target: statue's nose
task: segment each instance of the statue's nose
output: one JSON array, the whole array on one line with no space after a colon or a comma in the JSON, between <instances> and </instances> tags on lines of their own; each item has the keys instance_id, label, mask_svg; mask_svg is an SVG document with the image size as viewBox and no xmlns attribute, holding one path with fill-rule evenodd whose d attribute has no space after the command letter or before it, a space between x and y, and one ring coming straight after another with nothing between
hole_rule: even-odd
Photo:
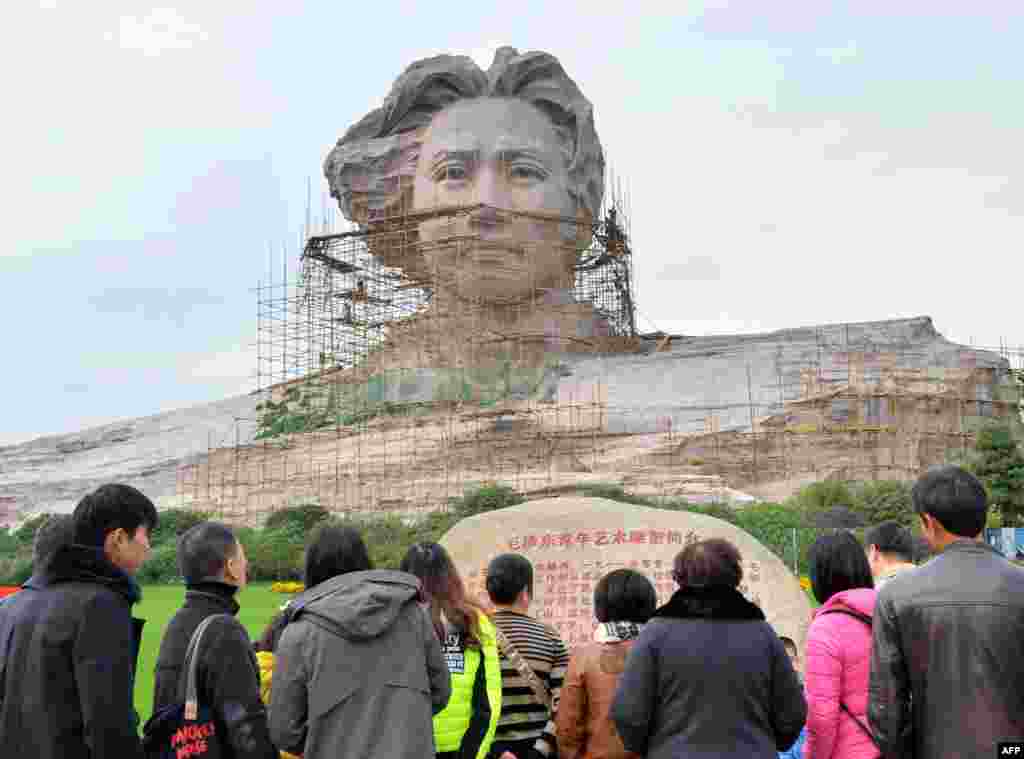
<instances>
[{"instance_id":1,"label":"statue's nose","mask_svg":"<svg viewBox=\"0 0 1024 759\"><path fill-rule=\"evenodd\" d=\"M505 207L500 173L488 167L481 170L478 175L476 185L476 202L484 206L491 208L493 213L490 223L496 223L500 220L497 214L493 209Z\"/></svg>"}]
</instances>

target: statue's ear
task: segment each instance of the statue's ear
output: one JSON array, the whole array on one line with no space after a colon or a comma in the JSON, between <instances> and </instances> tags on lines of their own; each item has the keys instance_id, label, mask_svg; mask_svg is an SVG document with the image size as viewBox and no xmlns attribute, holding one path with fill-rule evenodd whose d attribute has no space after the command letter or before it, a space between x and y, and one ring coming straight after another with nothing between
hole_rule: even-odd
<instances>
[{"instance_id":1,"label":"statue's ear","mask_svg":"<svg viewBox=\"0 0 1024 759\"><path fill-rule=\"evenodd\" d=\"M575 237L572 251L567 251L567 255L569 266L574 266L580 253L589 248L593 237L593 220L589 211L581 206L577 211L576 217L575 230Z\"/></svg>"}]
</instances>

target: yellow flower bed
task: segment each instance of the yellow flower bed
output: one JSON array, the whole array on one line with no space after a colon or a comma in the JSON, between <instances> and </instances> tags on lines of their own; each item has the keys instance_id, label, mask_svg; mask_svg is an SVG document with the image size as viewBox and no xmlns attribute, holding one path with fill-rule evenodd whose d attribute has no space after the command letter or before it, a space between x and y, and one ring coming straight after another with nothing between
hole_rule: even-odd
<instances>
[{"instance_id":1,"label":"yellow flower bed","mask_svg":"<svg viewBox=\"0 0 1024 759\"><path fill-rule=\"evenodd\" d=\"M288 581L286 582L276 582L272 583L271 588L272 592L286 594L295 594L303 592L305 588L303 583L292 581Z\"/></svg>"}]
</instances>

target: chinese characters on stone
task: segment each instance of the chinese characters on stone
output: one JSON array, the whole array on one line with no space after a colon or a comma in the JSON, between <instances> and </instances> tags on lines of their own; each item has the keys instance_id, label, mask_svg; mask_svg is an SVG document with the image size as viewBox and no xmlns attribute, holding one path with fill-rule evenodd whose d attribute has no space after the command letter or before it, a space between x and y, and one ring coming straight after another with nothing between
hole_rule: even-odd
<instances>
[{"instance_id":1,"label":"chinese characters on stone","mask_svg":"<svg viewBox=\"0 0 1024 759\"><path fill-rule=\"evenodd\" d=\"M594 530L518 535L507 540L508 551L528 553L535 568L533 615L556 629L570 647L591 641L596 622L593 606L593 592L598 581L611 571L627 568L644 573L655 586L660 604L667 602L676 588L672 573L672 561L677 551L700 540L696 532L645 528L641 529ZM760 594L751 594L747 582L760 583L760 562L744 563L744 582L739 589L755 603L760 604ZM470 572L468 577L470 593L485 598L486 565ZM602 549L616 546L635 547L638 558L599 557ZM649 546L661 546L652 551Z\"/></svg>"},{"instance_id":2,"label":"chinese characters on stone","mask_svg":"<svg viewBox=\"0 0 1024 759\"><path fill-rule=\"evenodd\" d=\"M508 542L509 549L514 552L534 550L557 549L584 549L592 547L623 545L690 545L700 539L692 529L684 534L680 530L646 529L586 530L571 532L532 534L512 537Z\"/></svg>"}]
</instances>

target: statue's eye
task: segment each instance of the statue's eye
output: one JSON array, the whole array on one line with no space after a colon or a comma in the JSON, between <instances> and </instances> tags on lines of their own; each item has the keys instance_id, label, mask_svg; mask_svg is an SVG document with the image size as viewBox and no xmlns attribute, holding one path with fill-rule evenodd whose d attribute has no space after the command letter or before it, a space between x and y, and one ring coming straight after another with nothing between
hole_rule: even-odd
<instances>
[{"instance_id":1,"label":"statue's eye","mask_svg":"<svg viewBox=\"0 0 1024 759\"><path fill-rule=\"evenodd\" d=\"M515 180L524 181L539 181L544 179L546 175L542 170L535 166L530 164L512 164L509 168L509 177Z\"/></svg>"},{"instance_id":2,"label":"statue's eye","mask_svg":"<svg viewBox=\"0 0 1024 759\"><path fill-rule=\"evenodd\" d=\"M464 181L467 177L467 173L465 167L457 164L451 164L440 167L435 173L434 178L435 182L450 181Z\"/></svg>"}]
</instances>

